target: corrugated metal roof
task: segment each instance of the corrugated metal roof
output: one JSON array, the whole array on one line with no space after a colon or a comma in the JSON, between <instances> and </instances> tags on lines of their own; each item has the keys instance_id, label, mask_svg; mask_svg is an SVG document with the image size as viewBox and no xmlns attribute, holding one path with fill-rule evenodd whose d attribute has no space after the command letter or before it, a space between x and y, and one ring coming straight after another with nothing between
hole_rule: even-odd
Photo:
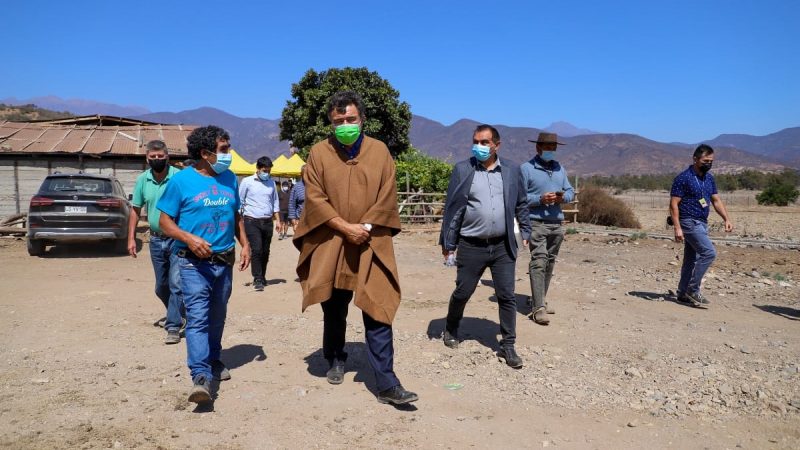
<instances>
[{"instance_id":1,"label":"corrugated metal roof","mask_svg":"<svg viewBox=\"0 0 800 450\"><path fill-rule=\"evenodd\" d=\"M79 153L100 155L104 154L121 155L144 155L147 142L154 139L160 139L165 142L171 154L187 155L186 137L196 126L154 124L123 126L71 125L34 122L14 122L0 121L0 152L29 153Z\"/></svg>"}]
</instances>

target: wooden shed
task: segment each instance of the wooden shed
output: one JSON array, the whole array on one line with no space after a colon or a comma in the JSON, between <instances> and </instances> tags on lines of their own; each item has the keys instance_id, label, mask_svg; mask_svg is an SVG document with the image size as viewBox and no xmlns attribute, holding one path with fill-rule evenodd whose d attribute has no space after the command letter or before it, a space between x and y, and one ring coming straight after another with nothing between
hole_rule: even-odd
<instances>
[{"instance_id":1,"label":"wooden shed","mask_svg":"<svg viewBox=\"0 0 800 450\"><path fill-rule=\"evenodd\" d=\"M37 122L16 122L0 121L0 217L27 212L30 199L36 192L46 176L55 172L81 172L112 175L118 178L128 194L132 193L136 177L147 167L145 159L145 146L150 140L159 139L165 141L172 161L181 161L187 157L186 137L196 126L160 124L124 118L98 115Z\"/></svg>"}]
</instances>

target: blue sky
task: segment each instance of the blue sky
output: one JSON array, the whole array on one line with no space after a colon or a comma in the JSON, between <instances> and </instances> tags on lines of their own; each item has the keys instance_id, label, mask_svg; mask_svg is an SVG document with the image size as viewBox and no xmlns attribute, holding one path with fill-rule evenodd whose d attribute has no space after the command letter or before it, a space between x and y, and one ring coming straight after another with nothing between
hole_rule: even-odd
<instances>
[{"instance_id":1,"label":"blue sky","mask_svg":"<svg viewBox=\"0 0 800 450\"><path fill-rule=\"evenodd\" d=\"M210 105L243 117L279 118L292 86L309 68L368 67L389 80L416 114L448 124L464 117L495 124L542 127L559 120L602 132L630 132L661 141L695 142L725 133L766 134L800 124L800 1L482 1L240 2L173 1L124 3L103 1L60 2L31 0L4 4L3 45L0 49L0 97L27 98L48 95L146 107L153 111L177 111Z\"/></svg>"}]
</instances>

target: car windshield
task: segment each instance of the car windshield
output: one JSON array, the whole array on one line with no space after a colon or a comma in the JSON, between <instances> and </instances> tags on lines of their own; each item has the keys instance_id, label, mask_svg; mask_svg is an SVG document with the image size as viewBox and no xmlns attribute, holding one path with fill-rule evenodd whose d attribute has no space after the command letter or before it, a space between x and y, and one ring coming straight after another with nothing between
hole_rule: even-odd
<instances>
[{"instance_id":1,"label":"car windshield","mask_svg":"<svg viewBox=\"0 0 800 450\"><path fill-rule=\"evenodd\" d=\"M49 192L68 192L91 193L102 193L107 194L112 192L112 186L110 181L101 179L87 178L57 177L47 179L42 190Z\"/></svg>"}]
</instances>

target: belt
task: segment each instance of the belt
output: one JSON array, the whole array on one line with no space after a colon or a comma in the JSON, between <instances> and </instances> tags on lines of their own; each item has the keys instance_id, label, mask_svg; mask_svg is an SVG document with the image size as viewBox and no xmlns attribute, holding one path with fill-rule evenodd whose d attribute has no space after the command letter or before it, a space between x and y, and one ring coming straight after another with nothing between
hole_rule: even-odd
<instances>
[{"instance_id":1,"label":"belt","mask_svg":"<svg viewBox=\"0 0 800 450\"><path fill-rule=\"evenodd\" d=\"M233 266L235 262L235 247L232 247L224 252L212 253L210 257L204 258L199 257L189 250L187 249L181 249L176 252L177 256L202 261L206 261L215 264L223 264Z\"/></svg>"},{"instance_id":2,"label":"belt","mask_svg":"<svg viewBox=\"0 0 800 450\"><path fill-rule=\"evenodd\" d=\"M249 216L243 216L245 220L264 221L272 221L273 219L272 217L260 218L256 218Z\"/></svg>"},{"instance_id":3,"label":"belt","mask_svg":"<svg viewBox=\"0 0 800 450\"><path fill-rule=\"evenodd\" d=\"M470 244L478 246L483 246L496 245L505 241L506 237L504 236L489 238L483 238L464 236L460 236L460 239Z\"/></svg>"},{"instance_id":4,"label":"belt","mask_svg":"<svg viewBox=\"0 0 800 450\"><path fill-rule=\"evenodd\" d=\"M162 232L155 231L151 229L150 232L150 234L151 236L155 236L160 238L164 238L166 239L170 237L168 236Z\"/></svg>"}]
</instances>

